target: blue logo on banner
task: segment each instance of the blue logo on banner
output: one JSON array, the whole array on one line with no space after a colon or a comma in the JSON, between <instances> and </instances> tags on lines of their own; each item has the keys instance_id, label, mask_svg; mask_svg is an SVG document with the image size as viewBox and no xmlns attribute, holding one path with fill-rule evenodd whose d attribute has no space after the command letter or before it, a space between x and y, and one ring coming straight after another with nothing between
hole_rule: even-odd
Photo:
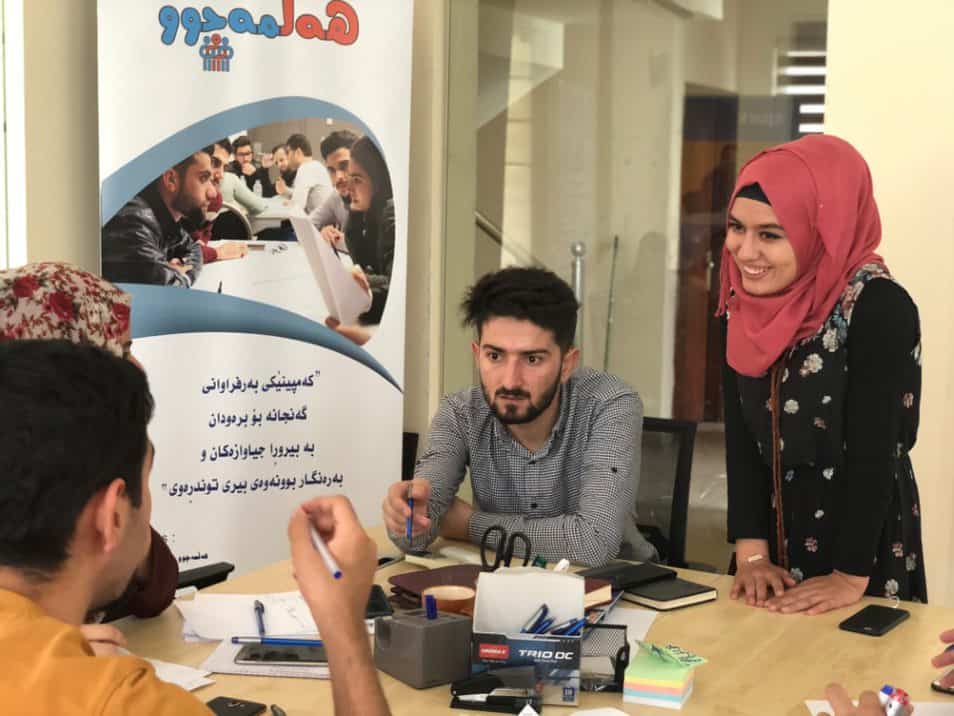
<instances>
[{"instance_id":1,"label":"blue logo on banner","mask_svg":"<svg viewBox=\"0 0 954 716\"><path fill-rule=\"evenodd\" d=\"M203 71L210 72L229 72L231 61L235 53L234 47L230 45L228 37L216 33L205 36L199 49L199 54L202 59Z\"/></svg>"},{"instance_id":2,"label":"blue logo on banner","mask_svg":"<svg viewBox=\"0 0 954 716\"><path fill-rule=\"evenodd\" d=\"M571 702L575 699L576 691L575 687L563 687L563 700L566 702Z\"/></svg>"}]
</instances>

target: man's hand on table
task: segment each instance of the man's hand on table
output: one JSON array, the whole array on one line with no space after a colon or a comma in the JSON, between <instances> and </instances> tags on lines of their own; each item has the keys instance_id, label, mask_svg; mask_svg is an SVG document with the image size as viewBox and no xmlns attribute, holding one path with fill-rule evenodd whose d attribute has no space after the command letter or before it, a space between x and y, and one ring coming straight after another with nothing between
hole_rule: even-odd
<instances>
[{"instance_id":1,"label":"man's hand on table","mask_svg":"<svg viewBox=\"0 0 954 716\"><path fill-rule=\"evenodd\" d=\"M884 710L880 703L876 694L870 690L861 693L857 707L855 706L846 690L839 684L830 684L826 689L826 697L833 710L833 715L822 712L819 716L884 716Z\"/></svg>"},{"instance_id":2,"label":"man's hand on table","mask_svg":"<svg viewBox=\"0 0 954 716\"><path fill-rule=\"evenodd\" d=\"M89 644L96 656L115 656L120 654L120 648L126 648L126 639L122 632L111 624L83 624L79 628L83 636Z\"/></svg>"}]
</instances>

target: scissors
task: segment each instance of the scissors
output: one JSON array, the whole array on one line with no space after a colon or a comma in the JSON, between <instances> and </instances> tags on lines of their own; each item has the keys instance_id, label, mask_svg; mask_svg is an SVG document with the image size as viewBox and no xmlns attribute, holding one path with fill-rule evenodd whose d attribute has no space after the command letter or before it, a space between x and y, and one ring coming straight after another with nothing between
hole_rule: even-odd
<instances>
[{"instance_id":1,"label":"scissors","mask_svg":"<svg viewBox=\"0 0 954 716\"><path fill-rule=\"evenodd\" d=\"M530 562L531 548L531 542L526 534L516 531L508 535L507 531L500 525L493 525L484 532L481 541L481 560L484 571L494 571L501 566L510 567L514 554L516 541L519 539L523 542L524 550L523 566L527 566ZM490 537L494 533L498 534L492 565L487 558L487 549Z\"/></svg>"}]
</instances>

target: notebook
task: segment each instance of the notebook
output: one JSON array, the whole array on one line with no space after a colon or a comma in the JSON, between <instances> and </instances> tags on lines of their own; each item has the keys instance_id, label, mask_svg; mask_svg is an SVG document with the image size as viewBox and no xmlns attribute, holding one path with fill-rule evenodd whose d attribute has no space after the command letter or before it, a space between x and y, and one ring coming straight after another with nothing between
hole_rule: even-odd
<instances>
[{"instance_id":1,"label":"notebook","mask_svg":"<svg viewBox=\"0 0 954 716\"><path fill-rule=\"evenodd\" d=\"M291 220L296 236L306 255L308 262L317 282L329 315L344 324L353 324L357 322L358 316L370 309L373 297L358 284L352 274L352 265L348 257L333 249L320 235L317 229L308 217L292 216Z\"/></svg>"},{"instance_id":2,"label":"notebook","mask_svg":"<svg viewBox=\"0 0 954 716\"><path fill-rule=\"evenodd\" d=\"M671 579L676 577L676 571L651 563L612 562L604 566L583 570L578 573L584 576L608 580L612 585L613 590L624 590L637 586L665 579Z\"/></svg>"},{"instance_id":3,"label":"notebook","mask_svg":"<svg viewBox=\"0 0 954 716\"><path fill-rule=\"evenodd\" d=\"M623 599L634 603L661 611L666 611L715 600L718 595L717 590L713 587L692 582L676 577L669 579L665 579L633 587L623 592Z\"/></svg>"}]
</instances>

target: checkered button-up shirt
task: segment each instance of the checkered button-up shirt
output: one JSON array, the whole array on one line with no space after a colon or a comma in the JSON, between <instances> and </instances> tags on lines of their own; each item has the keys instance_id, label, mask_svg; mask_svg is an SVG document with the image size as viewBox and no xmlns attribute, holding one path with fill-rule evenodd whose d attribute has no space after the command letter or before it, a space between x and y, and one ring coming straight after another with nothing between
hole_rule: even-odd
<instances>
[{"instance_id":1,"label":"checkered button-up shirt","mask_svg":"<svg viewBox=\"0 0 954 716\"><path fill-rule=\"evenodd\" d=\"M415 476L431 481L431 497L427 506L432 525L427 544L438 536L440 519L450 507L469 467L473 486L475 511L469 523L469 540L478 545L488 526L501 525L510 533L520 530L530 538L533 554L541 554L550 561L565 557L580 564L600 565L617 556L635 498L639 443L643 408L639 396L619 378L582 367L561 387L559 416L546 445L532 453L515 440L491 411L479 386L444 397L431 426L427 448L417 463ZM411 547L403 535L390 535L395 544L406 551ZM416 537L413 546L420 550L426 537Z\"/></svg>"}]
</instances>

